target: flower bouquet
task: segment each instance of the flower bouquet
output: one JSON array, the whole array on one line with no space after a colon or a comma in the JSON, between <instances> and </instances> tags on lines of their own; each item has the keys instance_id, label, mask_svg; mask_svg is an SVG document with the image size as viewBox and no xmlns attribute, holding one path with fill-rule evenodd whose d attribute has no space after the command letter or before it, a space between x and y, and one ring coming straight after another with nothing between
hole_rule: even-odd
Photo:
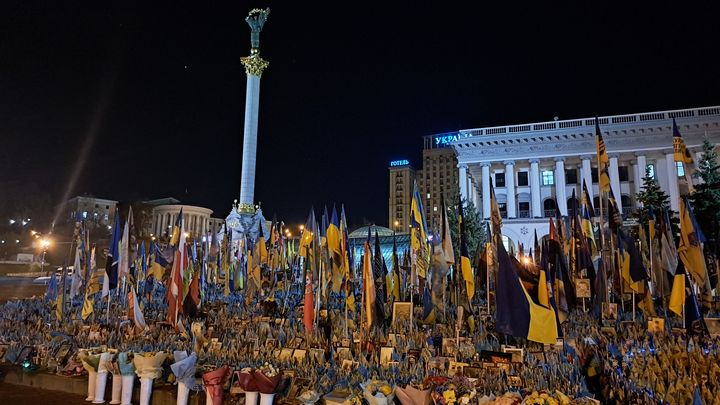
<instances>
[{"instance_id":1,"label":"flower bouquet","mask_svg":"<svg viewBox=\"0 0 720 405\"><path fill-rule=\"evenodd\" d=\"M522 403L524 405L566 405L570 404L570 398L558 391L555 391L555 393L550 393L546 391L534 391L524 399Z\"/></svg>"},{"instance_id":2,"label":"flower bouquet","mask_svg":"<svg viewBox=\"0 0 720 405\"><path fill-rule=\"evenodd\" d=\"M307 390L297 397L297 400L301 402L305 405L312 405L316 403L320 398L320 394L317 392L313 390Z\"/></svg>"},{"instance_id":3,"label":"flower bouquet","mask_svg":"<svg viewBox=\"0 0 720 405\"><path fill-rule=\"evenodd\" d=\"M387 405L393 403L394 395L394 390L387 381L369 380L362 384L361 385L363 391L363 395L370 405Z\"/></svg>"},{"instance_id":4,"label":"flower bouquet","mask_svg":"<svg viewBox=\"0 0 720 405\"><path fill-rule=\"evenodd\" d=\"M435 404L440 405L453 405L457 403L464 405L466 405L476 396L476 392L472 384L466 377L460 376L456 376L451 379L446 379L443 384L435 384L435 388L431 392L431 396ZM436 379L439 377L431 377Z\"/></svg>"},{"instance_id":5,"label":"flower bouquet","mask_svg":"<svg viewBox=\"0 0 720 405\"><path fill-rule=\"evenodd\" d=\"M206 405L221 405L223 401L223 385L229 373L229 367L225 365L221 367L206 373L202 376L206 391Z\"/></svg>"},{"instance_id":6,"label":"flower bouquet","mask_svg":"<svg viewBox=\"0 0 720 405\"><path fill-rule=\"evenodd\" d=\"M282 379L282 374L270 364L266 362L260 369L254 371L254 375L256 384L260 393L260 405L272 405L277 387Z\"/></svg>"},{"instance_id":7,"label":"flower bouquet","mask_svg":"<svg viewBox=\"0 0 720 405\"><path fill-rule=\"evenodd\" d=\"M197 358L195 351L189 355L184 351L174 351L174 358L175 362L170 367L178 382L178 390L177 405L185 405L188 401L190 388L191 389L195 387L195 377Z\"/></svg>"}]
</instances>

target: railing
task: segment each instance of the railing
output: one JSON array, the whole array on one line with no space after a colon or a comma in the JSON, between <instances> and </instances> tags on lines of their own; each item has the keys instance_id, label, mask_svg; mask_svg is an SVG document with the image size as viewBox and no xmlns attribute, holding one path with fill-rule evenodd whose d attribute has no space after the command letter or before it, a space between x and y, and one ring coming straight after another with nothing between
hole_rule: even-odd
<instances>
[{"instance_id":1,"label":"railing","mask_svg":"<svg viewBox=\"0 0 720 405\"><path fill-rule=\"evenodd\" d=\"M518 218L530 218L530 211L528 210L519 210L518 213Z\"/></svg>"},{"instance_id":2,"label":"railing","mask_svg":"<svg viewBox=\"0 0 720 405\"><path fill-rule=\"evenodd\" d=\"M556 210L554 209L545 209L544 212L544 217L555 217L556 215Z\"/></svg>"},{"instance_id":3,"label":"railing","mask_svg":"<svg viewBox=\"0 0 720 405\"><path fill-rule=\"evenodd\" d=\"M458 131L462 138L474 136L515 133L561 129L595 125L595 118L581 118L583 119L562 120L516 125L489 127L470 129L466 129ZM602 125L622 124L635 122L664 121L675 118L702 117L720 115L720 106L698 108L679 110L669 110L665 111L630 114L612 116L598 117L598 121Z\"/></svg>"}]
</instances>

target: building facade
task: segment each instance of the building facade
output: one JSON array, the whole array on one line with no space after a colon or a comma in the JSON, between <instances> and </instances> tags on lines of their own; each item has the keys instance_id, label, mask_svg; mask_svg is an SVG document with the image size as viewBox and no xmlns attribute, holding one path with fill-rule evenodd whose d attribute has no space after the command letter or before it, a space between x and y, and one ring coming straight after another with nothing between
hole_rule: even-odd
<instances>
[{"instance_id":1,"label":"building facade","mask_svg":"<svg viewBox=\"0 0 720 405\"><path fill-rule=\"evenodd\" d=\"M567 216L573 192L580 198L582 179L588 186L589 193L595 204L599 203L594 117L517 125L460 130L449 141L457 155L459 187L461 195L475 204L485 218L489 218L490 204L490 186L492 181L501 214L504 218L503 233L514 244L522 243L526 246L532 246L535 230L540 238L548 233L548 217L555 216L556 210ZM720 140L720 106L689 109L599 117L599 123L609 157L611 188L625 216L637 208L635 196L641 189L646 173L656 178L663 191L669 195L672 210L677 211L679 198L687 189L682 166L675 165L673 153L672 119L675 118L686 145L695 155L696 161L700 159L699 150L705 136L716 145Z\"/></svg>"},{"instance_id":2,"label":"building facade","mask_svg":"<svg viewBox=\"0 0 720 405\"><path fill-rule=\"evenodd\" d=\"M388 226L398 232L408 232L410 223L410 217L413 187L416 179L415 170L410 164L408 160L397 160L390 162L389 173L389 207Z\"/></svg>"},{"instance_id":3,"label":"building facade","mask_svg":"<svg viewBox=\"0 0 720 405\"><path fill-rule=\"evenodd\" d=\"M74 223L79 218L92 227L107 227L113 224L115 212L118 201L114 200L99 198L88 195L74 197L68 200L65 208L67 215L67 219L69 223Z\"/></svg>"},{"instance_id":4,"label":"building facade","mask_svg":"<svg viewBox=\"0 0 720 405\"><path fill-rule=\"evenodd\" d=\"M428 226L432 229L440 229L442 204L443 197L447 205L453 204L457 200L458 190L458 163L455 151L451 146L452 134L438 134L423 137L422 170L418 170L416 174L425 212L425 216Z\"/></svg>"},{"instance_id":5,"label":"building facade","mask_svg":"<svg viewBox=\"0 0 720 405\"><path fill-rule=\"evenodd\" d=\"M195 206L178 204L171 204L167 205L159 205L153 208L152 214L153 216L153 223L154 235L163 236L167 235L171 232L177 218L182 209L185 230L190 234L190 237L200 237L212 232L217 233L213 227L217 225L217 221L211 221L212 210L207 208Z\"/></svg>"}]
</instances>

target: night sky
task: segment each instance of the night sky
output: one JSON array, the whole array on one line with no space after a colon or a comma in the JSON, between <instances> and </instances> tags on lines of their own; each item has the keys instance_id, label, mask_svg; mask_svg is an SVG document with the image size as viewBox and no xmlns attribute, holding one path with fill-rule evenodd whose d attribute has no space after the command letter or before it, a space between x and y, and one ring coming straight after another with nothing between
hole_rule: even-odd
<instances>
[{"instance_id":1,"label":"night sky","mask_svg":"<svg viewBox=\"0 0 720 405\"><path fill-rule=\"evenodd\" d=\"M715 5L668 7L661 2L634 5L631 1L609 6L593 2L566 2L526 7L516 2L478 2L475 8L434 1L435 7L414 3L333 2L322 8L298 1L268 2L141 2L134 5L105 4L126 2L53 2L37 7L20 0L0 5L0 210L10 211L29 207L52 208L67 197L85 193L117 200L175 197L183 202L211 208L223 218L239 193L246 74L238 59L249 54L249 28L243 19L251 8L269 6L272 10L261 36L261 55L271 63L262 78L257 170L255 194L267 218L276 213L288 223L302 223L311 205L345 203L351 226L366 222L387 223L388 161L405 158L419 167L423 135L469 128L611 114L619 114L720 104L720 78L718 60L720 32Z\"/></svg>"}]
</instances>

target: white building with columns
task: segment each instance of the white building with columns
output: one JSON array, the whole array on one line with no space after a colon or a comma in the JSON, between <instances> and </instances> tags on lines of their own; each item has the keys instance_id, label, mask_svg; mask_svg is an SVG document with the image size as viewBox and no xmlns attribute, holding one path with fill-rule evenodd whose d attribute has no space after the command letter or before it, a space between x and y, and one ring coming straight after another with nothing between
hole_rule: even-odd
<instances>
[{"instance_id":1,"label":"white building with columns","mask_svg":"<svg viewBox=\"0 0 720 405\"><path fill-rule=\"evenodd\" d=\"M474 202L485 218L489 218L490 202L490 185L492 180L503 219L503 234L516 246L520 243L527 247L533 245L534 231L540 238L548 234L548 217L555 216L556 209L567 216L573 190L579 200L583 178L596 207L598 203L597 163L594 118L576 119L461 130L451 143L457 154L460 192L468 200ZM677 212L679 197L687 191L682 168L677 166L673 157L672 118L676 119L678 127L687 147L696 154L697 163L704 136L716 144L720 141L720 107L699 108L599 117L600 126L609 157L611 186L624 214L636 209L635 196L641 189L646 170L656 178L663 191L669 195L672 209Z\"/></svg>"},{"instance_id":2,"label":"white building with columns","mask_svg":"<svg viewBox=\"0 0 720 405\"><path fill-rule=\"evenodd\" d=\"M211 218L213 211L207 208L195 206L178 204L171 204L167 205L159 205L153 208L152 212L153 222L153 230L155 235L162 236L170 233L181 210L182 210L185 227L186 232L190 233L191 237L201 237L210 233L215 234L219 232L222 221L215 218Z\"/></svg>"}]
</instances>

